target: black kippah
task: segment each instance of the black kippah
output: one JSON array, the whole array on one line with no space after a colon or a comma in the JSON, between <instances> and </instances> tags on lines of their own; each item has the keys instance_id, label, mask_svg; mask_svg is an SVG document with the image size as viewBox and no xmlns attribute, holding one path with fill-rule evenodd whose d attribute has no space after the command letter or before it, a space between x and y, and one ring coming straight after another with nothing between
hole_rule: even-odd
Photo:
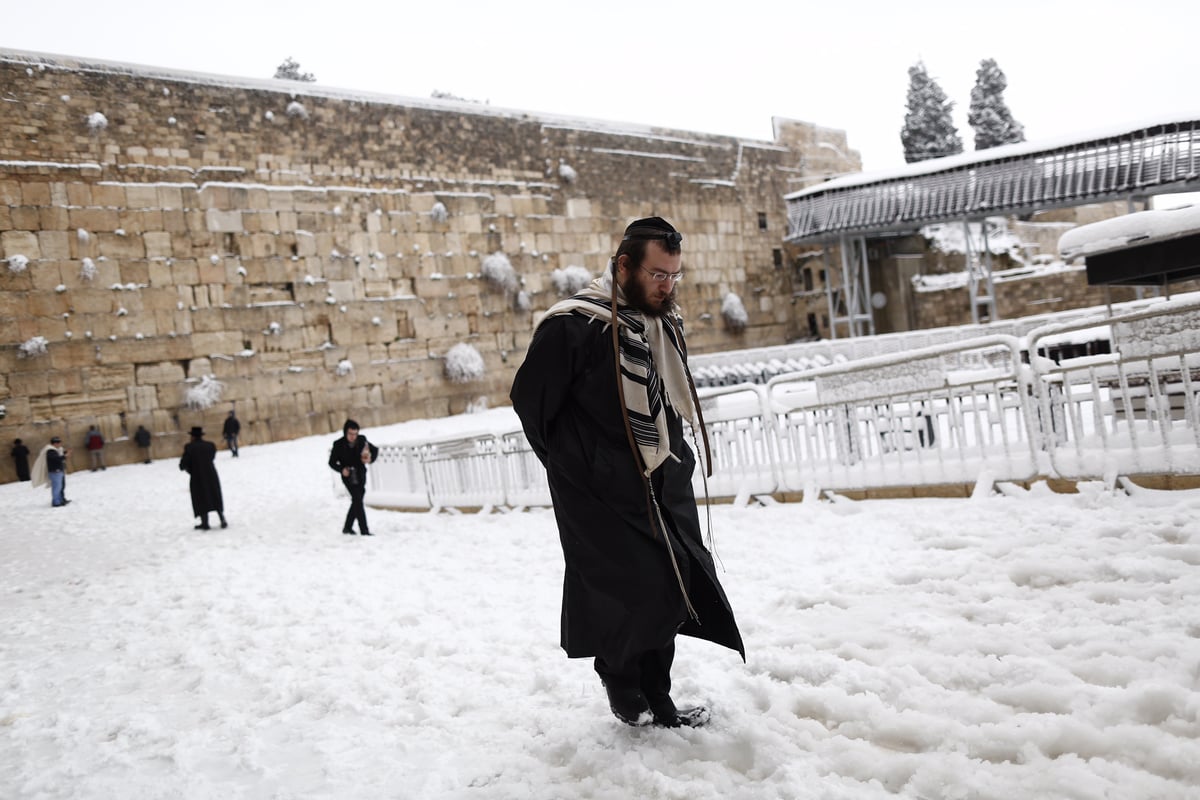
<instances>
[{"instance_id":1,"label":"black kippah","mask_svg":"<svg viewBox=\"0 0 1200 800\"><path fill-rule=\"evenodd\" d=\"M683 238L670 223L660 217L655 216L636 220L625 229L623 240L640 239L664 239L669 244L677 247Z\"/></svg>"}]
</instances>

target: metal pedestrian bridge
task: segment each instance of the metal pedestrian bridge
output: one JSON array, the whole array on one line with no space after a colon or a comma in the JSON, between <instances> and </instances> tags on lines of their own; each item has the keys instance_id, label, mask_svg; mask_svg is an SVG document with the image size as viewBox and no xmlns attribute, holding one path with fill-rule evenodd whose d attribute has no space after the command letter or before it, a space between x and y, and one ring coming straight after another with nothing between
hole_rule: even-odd
<instances>
[{"instance_id":1,"label":"metal pedestrian bridge","mask_svg":"<svg viewBox=\"0 0 1200 800\"><path fill-rule=\"evenodd\" d=\"M847 175L786 195L789 243L839 243L842 260L840 275L831 269L831 316L835 338L838 324L845 324L850 335L875 333L868 302L870 296L866 239L914 232L932 223L983 221L992 216L1019 215L1041 210L1120 200L1133 201L1161 194L1200 190L1200 119L1193 117L1088 134L1074 139L1022 143L911 164L892 171ZM973 321L995 318L994 294L991 287L990 259L984 235L978 260L968 253Z\"/></svg>"}]
</instances>

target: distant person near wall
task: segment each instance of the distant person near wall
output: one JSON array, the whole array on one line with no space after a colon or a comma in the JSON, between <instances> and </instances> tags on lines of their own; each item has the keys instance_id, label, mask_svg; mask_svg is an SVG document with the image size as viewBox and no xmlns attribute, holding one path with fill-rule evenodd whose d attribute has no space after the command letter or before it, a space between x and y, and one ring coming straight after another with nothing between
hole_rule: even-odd
<instances>
[{"instance_id":1,"label":"distant person near wall","mask_svg":"<svg viewBox=\"0 0 1200 800\"><path fill-rule=\"evenodd\" d=\"M28 458L31 451L23 443L21 438L15 439L11 454L15 464L18 481L27 481L31 480L30 469Z\"/></svg>"},{"instance_id":2,"label":"distant person near wall","mask_svg":"<svg viewBox=\"0 0 1200 800\"><path fill-rule=\"evenodd\" d=\"M66 506L70 501L65 498L65 475L67 458L70 452L68 448L63 447L61 437L55 436L43 447L34 463L30 480L34 489L49 485L51 489L53 507Z\"/></svg>"},{"instance_id":3,"label":"distant person near wall","mask_svg":"<svg viewBox=\"0 0 1200 800\"><path fill-rule=\"evenodd\" d=\"M238 457L238 439L240 431L240 421L236 418L235 411L230 410L223 424L223 437L229 449L232 453L233 457Z\"/></svg>"},{"instance_id":4,"label":"distant person near wall","mask_svg":"<svg viewBox=\"0 0 1200 800\"><path fill-rule=\"evenodd\" d=\"M94 424L89 428L85 438L85 442L86 448L89 452L91 461L91 471L106 470L103 452L105 442L101 434Z\"/></svg>"},{"instance_id":5,"label":"distant person near wall","mask_svg":"<svg viewBox=\"0 0 1200 800\"><path fill-rule=\"evenodd\" d=\"M137 446L144 451L144 463L148 464L152 461L151 451L152 439L151 434L143 425L139 425L134 435L134 441Z\"/></svg>"}]
</instances>

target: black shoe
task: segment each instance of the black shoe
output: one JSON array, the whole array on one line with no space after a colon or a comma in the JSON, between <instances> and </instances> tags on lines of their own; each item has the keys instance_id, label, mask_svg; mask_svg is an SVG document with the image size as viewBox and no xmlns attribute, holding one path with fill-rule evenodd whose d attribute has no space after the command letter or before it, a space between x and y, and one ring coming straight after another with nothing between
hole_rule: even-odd
<instances>
[{"instance_id":1,"label":"black shoe","mask_svg":"<svg viewBox=\"0 0 1200 800\"><path fill-rule=\"evenodd\" d=\"M611 711L618 719L630 726L639 727L649 725L655 720L646 699L640 691L613 687L605 683L605 688L608 698Z\"/></svg>"},{"instance_id":2,"label":"black shoe","mask_svg":"<svg viewBox=\"0 0 1200 800\"><path fill-rule=\"evenodd\" d=\"M362 531L359 535L366 536L373 536L372 532L366 531Z\"/></svg>"},{"instance_id":3,"label":"black shoe","mask_svg":"<svg viewBox=\"0 0 1200 800\"><path fill-rule=\"evenodd\" d=\"M655 712L653 724L657 726L673 728L682 727L696 728L707 724L712 717L707 707L698 706L676 710L674 715L661 715Z\"/></svg>"},{"instance_id":4,"label":"black shoe","mask_svg":"<svg viewBox=\"0 0 1200 800\"><path fill-rule=\"evenodd\" d=\"M228 524L226 520L222 519L220 523L220 528L225 530L228 526Z\"/></svg>"},{"instance_id":5,"label":"black shoe","mask_svg":"<svg viewBox=\"0 0 1200 800\"><path fill-rule=\"evenodd\" d=\"M199 530L211 530L210 526L207 524L194 525L194 529Z\"/></svg>"},{"instance_id":6,"label":"black shoe","mask_svg":"<svg viewBox=\"0 0 1200 800\"><path fill-rule=\"evenodd\" d=\"M344 534L350 535L354 535L355 531L352 529L345 529L341 532Z\"/></svg>"}]
</instances>

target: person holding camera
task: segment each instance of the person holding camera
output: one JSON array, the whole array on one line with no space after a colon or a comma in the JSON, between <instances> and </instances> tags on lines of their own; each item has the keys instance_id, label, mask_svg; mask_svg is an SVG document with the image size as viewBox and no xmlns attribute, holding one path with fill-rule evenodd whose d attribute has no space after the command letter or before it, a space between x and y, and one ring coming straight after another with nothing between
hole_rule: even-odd
<instances>
[{"instance_id":1,"label":"person holding camera","mask_svg":"<svg viewBox=\"0 0 1200 800\"><path fill-rule=\"evenodd\" d=\"M342 481L351 497L351 503L342 530L343 534L354 534L353 525L357 519L360 535L371 536L366 518L364 500L366 487L367 465L374 462L378 456L378 447L368 442L365 436L360 435L360 428L357 422L348 418L343 427L343 436L333 443L328 463L330 467L341 475Z\"/></svg>"},{"instance_id":2,"label":"person holding camera","mask_svg":"<svg viewBox=\"0 0 1200 800\"><path fill-rule=\"evenodd\" d=\"M63 445L60 436L53 436L50 441L39 453L34 465L31 478L33 488L50 485L52 497L52 506L59 507L67 505L70 501L65 498L65 479L66 465L70 450Z\"/></svg>"}]
</instances>

